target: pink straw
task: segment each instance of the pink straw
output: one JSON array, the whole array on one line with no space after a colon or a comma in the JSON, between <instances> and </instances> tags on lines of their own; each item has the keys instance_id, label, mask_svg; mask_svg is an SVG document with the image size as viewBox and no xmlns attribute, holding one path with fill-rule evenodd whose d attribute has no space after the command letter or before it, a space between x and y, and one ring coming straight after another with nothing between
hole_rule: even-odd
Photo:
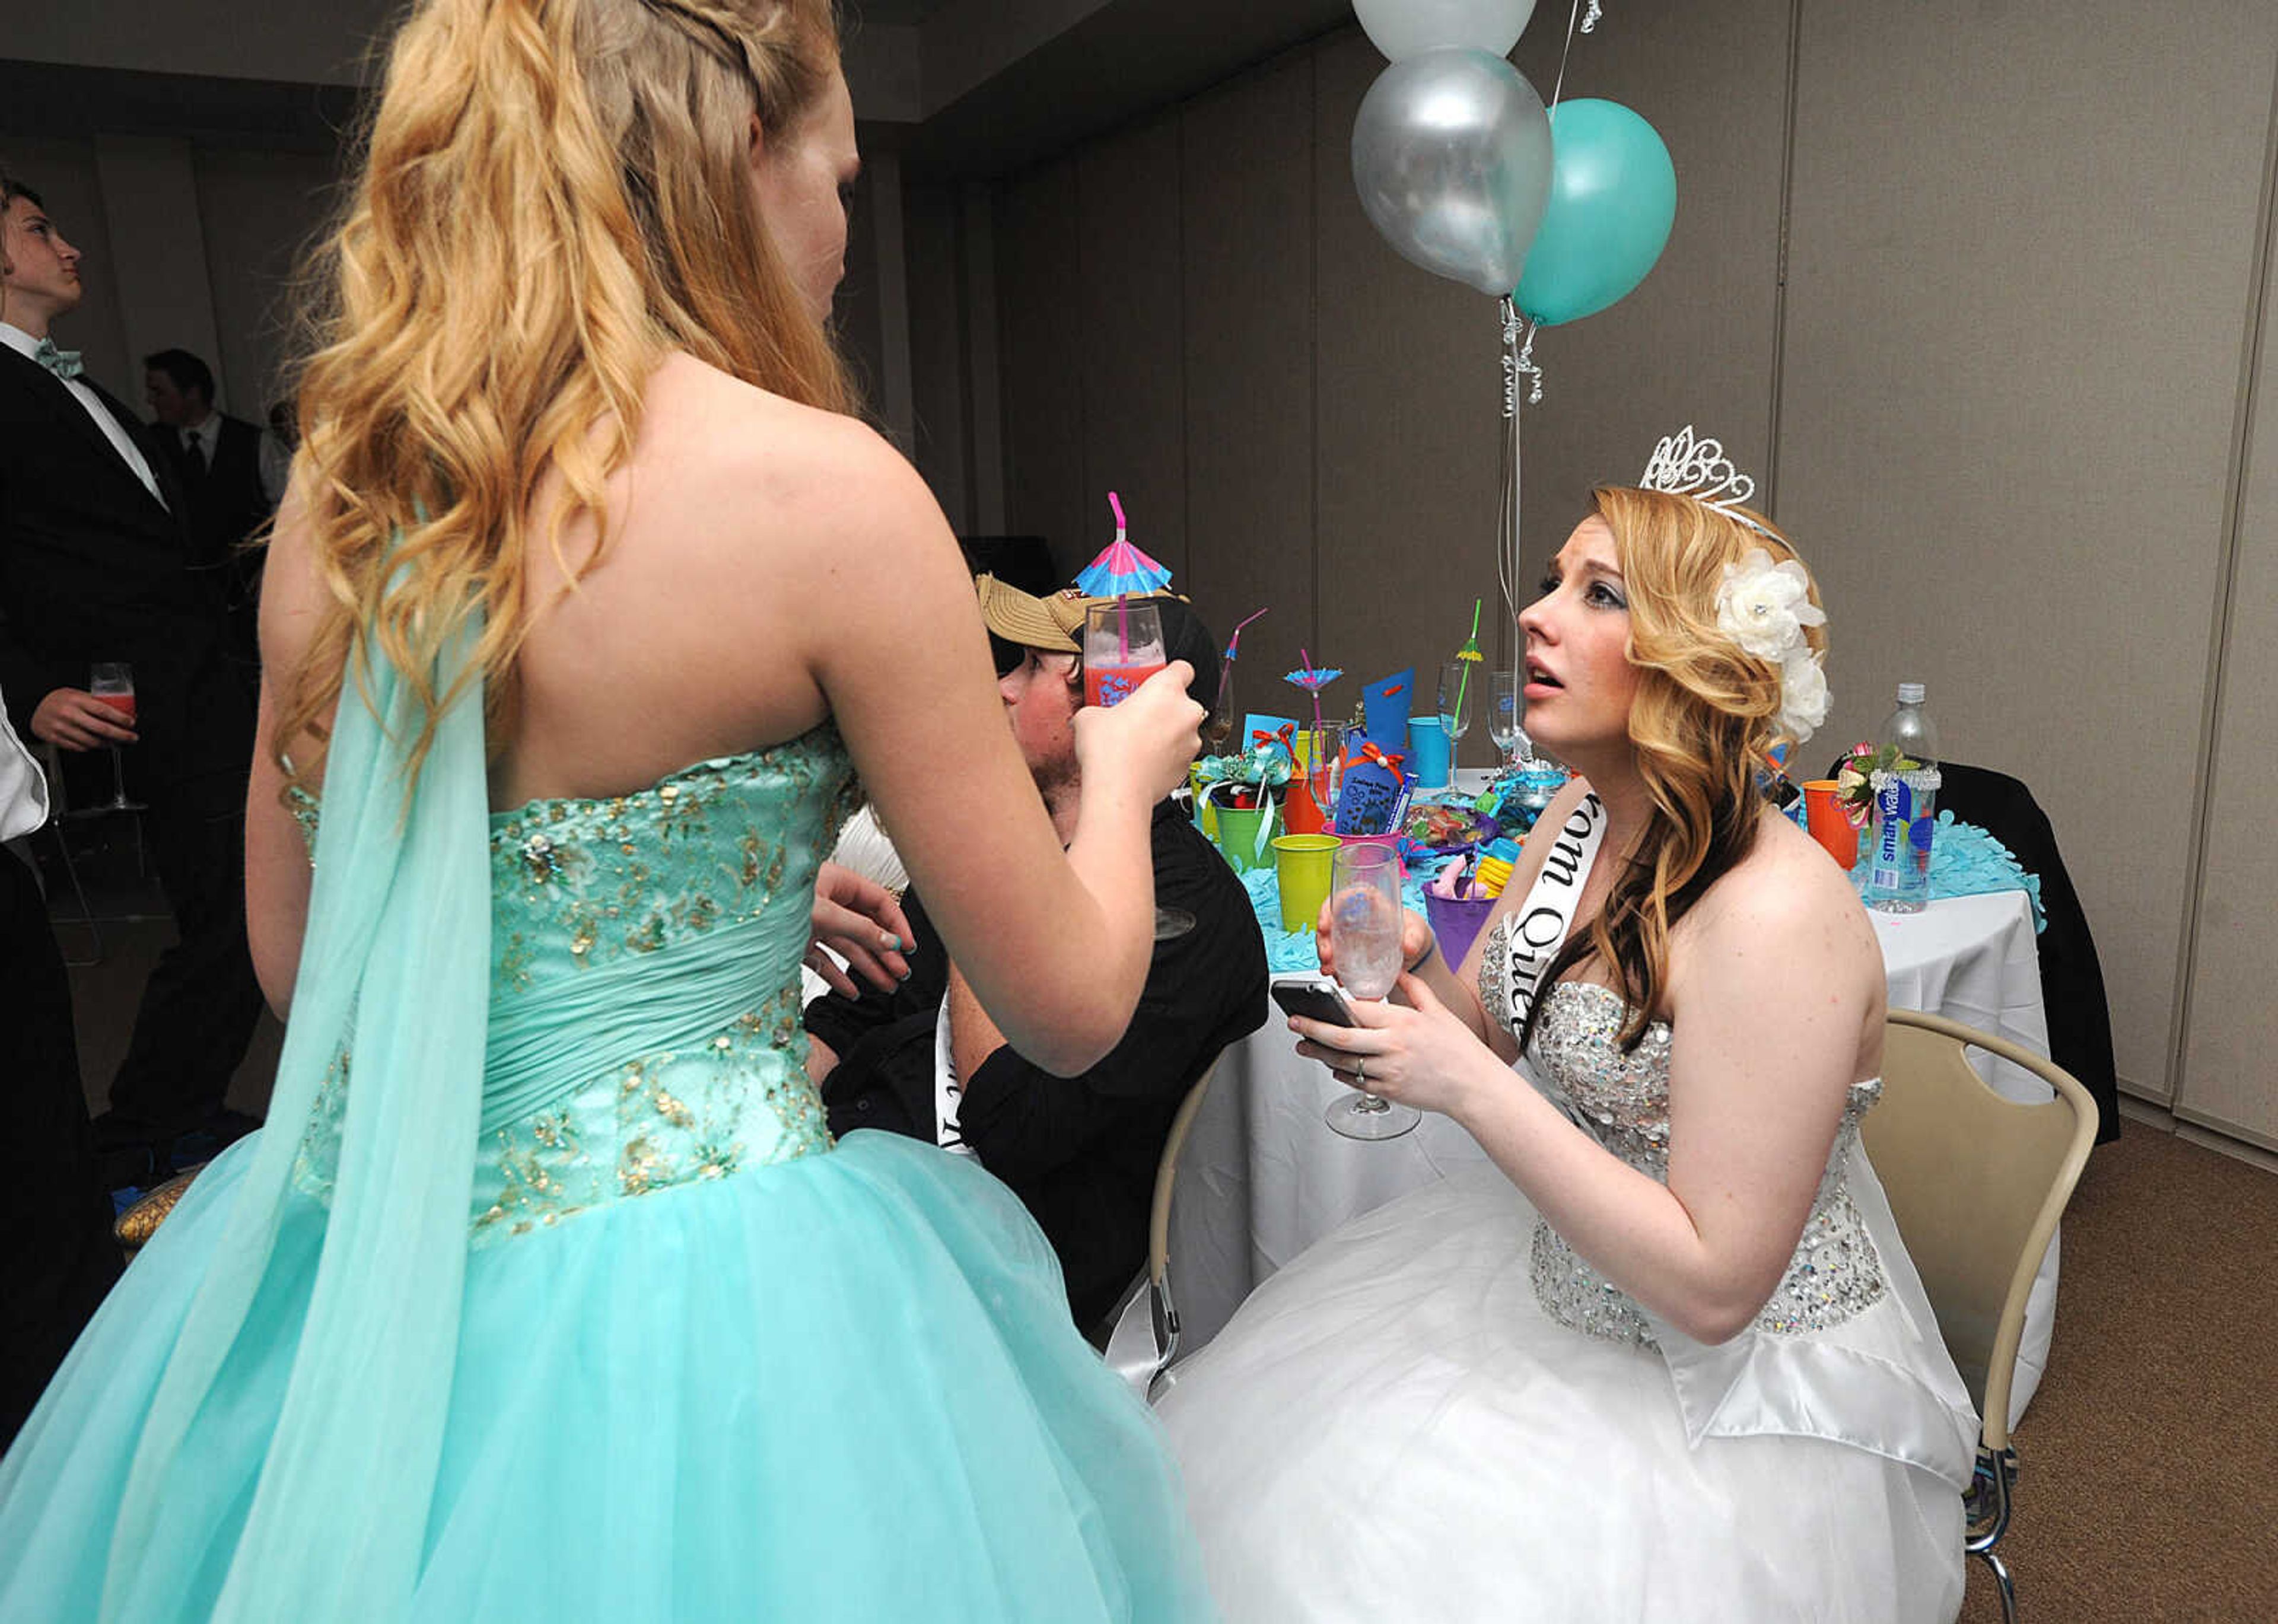
<instances>
[{"instance_id":1,"label":"pink straw","mask_svg":"<svg viewBox=\"0 0 2278 1624\"><path fill-rule=\"evenodd\" d=\"M1117 530L1116 541L1125 541L1128 530L1128 523L1117 493L1112 490L1108 494L1108 499L1116 521Z\"/></svg>"}]
</instances>

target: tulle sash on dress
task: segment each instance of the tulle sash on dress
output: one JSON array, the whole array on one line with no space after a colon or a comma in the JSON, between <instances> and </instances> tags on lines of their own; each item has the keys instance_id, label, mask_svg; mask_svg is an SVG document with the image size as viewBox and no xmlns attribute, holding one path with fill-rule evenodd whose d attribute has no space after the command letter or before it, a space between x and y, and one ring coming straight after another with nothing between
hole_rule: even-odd
<instances>
[{"instance_id":1,"label":"tulle sash on dress","mask_svg":"<svg viewBox=\"0 0 2278 1624\"><path fill-rule=\"evenodd\" d=\"M343 693L328 751L308 920L271 1110L208 1273L192 1302L136 1450L111 1546L101 1615L107 1624L150 1613L192 1574L227 1566L213 1619L255 1624L402 1619L417 1581L454 1369L486 1038L491 927L483 683L471 675L440 723L415 787L407 793L407 751L421 715L415 693L384 658L368 652L369 667ZM354 1022L354 1053L336 1183L311 1296L298 1336L261 1322L292 1294L263 1291L283 1214L294 1199L290 1174L325 1076ZM198 1434L247 1424L232 1408L244 1375L231 1355L274 1343L294 1348L289 1379L241 1531L225 1552L226 1497L180 1492L196 1471ZM439 673L464 669L481 627L471 613L445 645Z\"/></svg>"}]
</instances>

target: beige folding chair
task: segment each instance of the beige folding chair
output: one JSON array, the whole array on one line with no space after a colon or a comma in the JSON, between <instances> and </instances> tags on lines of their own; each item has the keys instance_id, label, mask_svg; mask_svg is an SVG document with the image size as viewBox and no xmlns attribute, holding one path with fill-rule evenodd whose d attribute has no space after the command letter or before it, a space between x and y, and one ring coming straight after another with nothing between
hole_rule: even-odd
<instances>
[{"instance_id":1,"label":"beige folding chair","mask_svg":"<svg viewBox=\"0 0 2278 1624\"><path fill-rule=\"evenodd\" d=\"M1974 1482L1968 1495L1968 1553L1984 1559L1995 1578L2007 1624L2018 1618L2013 1580L1995 1549L2008 1524L2018 1462L2007 1432L2011 1392L2030 1288L2094 1141L2098 1115L2090 1094L2071 1074L2014 1043L1936 1015L1895 1009L1889 1012L1883 1070L1884 1098L1862 1123L1861 1137L1938 1319L1940 1332L1984 1419ZM1965 1051L1974 1047L2030 1071L2052 1085L2054 1100L2022 1104L1997 1095L1971 1067Z\"/></svg>"},{"instance_id":2,"label":"beige folding chair","mask_svg":"<svg viewBox=\"0 0 2278 1624\"><path fill-rule=\"evenodd\" d=\"M1142 1399L1152 1400L1156 1387L1177 1355L1181 1330L1172 1285L1168 1256L1169 1224L1178 1162L1219 1063L1215 1061L1189 1089L1173 1118L1158 1164L1150 1216L1148 1262L1112 1315L1104 1352L1110 1367L1124 1376Z\"/></svg>"}]
</instances>

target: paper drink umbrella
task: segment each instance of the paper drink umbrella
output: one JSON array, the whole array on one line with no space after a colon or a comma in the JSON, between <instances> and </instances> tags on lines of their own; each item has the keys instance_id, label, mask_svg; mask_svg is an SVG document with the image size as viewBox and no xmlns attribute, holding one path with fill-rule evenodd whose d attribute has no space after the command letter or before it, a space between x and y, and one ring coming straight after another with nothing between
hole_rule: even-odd
<instances>
[{"instance_id":1,"label":"paper drink umbrella","mask_svg":"<svg viewBox=\"0 0 2278 1624\"><path fill-rule=\"evenodd\" d=\"M1076 578L1076 585L1087 597L1109 597L1148 595L1160 591L1171 580L1171 571L1128 540L1128 524L1117 493L1111 492L1108 499L1117 523L1115 538Z\"/></svg>"}]
</instances>

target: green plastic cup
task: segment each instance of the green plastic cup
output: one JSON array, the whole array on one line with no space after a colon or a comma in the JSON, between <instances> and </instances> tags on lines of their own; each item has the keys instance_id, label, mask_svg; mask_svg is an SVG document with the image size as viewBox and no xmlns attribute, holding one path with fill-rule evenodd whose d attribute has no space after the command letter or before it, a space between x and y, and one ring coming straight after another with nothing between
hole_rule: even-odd
<instances>
[{"instance_id":1,"label":"green plastic cup","mask_svg":"<svg viewBox=\"0 0 2278 1624\"><path fill-rule=\"evenodd\" d=\"M1273 841L1283 928L1289 932L1313 929L1331 888L1334 856L1342 842L1338 835L1325 834L1281 835Z\"/></svg>"},{"instance_id":2,"label":"green plastic cup","mask_svg":"<svg viewBox=\"0 0 2278 1624\"><path fill-rule=\"evenodd\" d=\"M1274 812L1270 802L1255 808L1242 809L1219 804L1212 807L1217 827L1214 837L1223 855L1238 874L1266 865L1259 850L1264 824Z\"/></svg>"}]
</instances>

